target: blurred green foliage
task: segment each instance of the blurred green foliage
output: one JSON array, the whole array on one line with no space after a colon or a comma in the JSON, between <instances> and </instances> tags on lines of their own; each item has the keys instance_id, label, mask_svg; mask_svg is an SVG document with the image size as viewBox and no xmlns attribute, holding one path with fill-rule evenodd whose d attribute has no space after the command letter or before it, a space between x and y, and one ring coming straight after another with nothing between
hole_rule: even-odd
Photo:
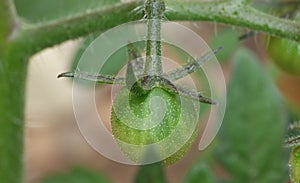
<instances>
[{"instance_id":1,"label":"blurred green foliage","mask_svg":"<svg viewBox=\"0 0 300 183\"><path fill-rule=\"evenodd\" d=\"M187 174L184 179L184 183L200 183L198 182L205 183L215 183L214 176L210 167L209 166L209 165L202 161L199 161L191 167L187 173Z\"/></svg>"},{"instance_id":2,"label":"blurred green foliage","mask_svg":"<svg viewBox=\"0 0 300 183\"><path fill-rule=\"evenodd\" d=\"M218 31L217 35L213 37L213 38L209 44L212 49L214 49L220 46L223 46L222 50L217 54L216 55L217 58L219 62L223 62L227 60L238 46L239 44L238 36L239 36L238 32L230 28L224 28L219 31Z\"/></svg>"},{"instance_id":3,"label":"blurred green foliage","mask_svg":"<svg viewBox=\"0 0 300 183\"><path fill-rule=\"evenodd\" d=\"M219 133L219 145L216 152L218 159L231 176L229 182L236 183L242 182L245 183L264 183L283 182L287 180L287 155L283 147L283 140L287 119L284 112L281 98L275 87L259 64L257 59L252 53L245 49L239 49L234 58L233 69L228 86L228 98L226 112L221 129Z\"/></svg>"},{"instance_id":4,"label":"blurred green foliage","mask_svg":"<svg viewBox=\"0 0 300 183\"><path fill-rule=\"evenodd\" d=\"M128 61L127 48L126 46L120 48L115 52L106 60L97 60L97 62L103 62L103 66L99 72L100 73L102 74L115 75L123 68L121 67L125 66ZM70 69L71 71L76 70L81 57L88 47L92 45L93 42L99 33L95 34L91 34L91 35L86 37L80 44L80 46L75 55L71 64L71 68ZM131 44L135 45L133 46L142 52L145 46L145 42L136 42ZM80 63L83 64L85 63Z\"/></svg>"},{"instance_id":5,"label":"blurred green foliage","mask_svg":"<svg viewBox=\"0 0 300 183\"><path fill-rule=\"evenodd\" d=\"M14 0L16 7L19 16L28 21L32 22L36 22L53 20L68 16L73 15L79 12L85 12L96 7L100 5L104 7L121 1L119 0L84 0L84 4L82 0Z\"/></svg>"}]
</instances>

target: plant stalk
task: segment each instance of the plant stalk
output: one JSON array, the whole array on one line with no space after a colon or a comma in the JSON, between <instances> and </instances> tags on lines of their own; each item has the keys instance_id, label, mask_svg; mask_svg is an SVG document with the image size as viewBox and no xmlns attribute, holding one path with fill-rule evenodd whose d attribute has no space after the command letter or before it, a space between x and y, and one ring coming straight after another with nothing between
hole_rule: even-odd
<instances>
[{"instance_id":1,"label":"plant stalk","mask_svg":"<svg viewBox=\"0 0 300 183\"><path fill-rule=\"evenodd\" d=\"M238 3L234 1L220 0L222 1L196 2L181 2L170 0L166 0L168 7L172 10L165 13L166 17L170 20L175 20L194 21L201 20L210 21L228 24L229 25L246 27L250 29L270 34L276 36L293 40L299 42L300 40L300 27L299 22L289 20L273 16L258 10L244 3Z\"/></svg>"},{"instance_id":2,"label":"plant stalk","mask_svg":"<svg viewBox=\"0 0 300 183\"><path fill-rule=\"evenodd\" d=\"M191 1L169 0L165 0L166 7L167 11L163 14L167 17L167 20L174 21L178 20L187 21L210 21L228 24L229 25L246 27L254 30L289 39L296 41L300 41L300 26L297 22L276 17L265 13L255 9L249 5L226 0L214 1ZM136 7L141 6L141 0L127 2L125 3L120 3L104 9L102 8L97 9L64 19L47 22L43 22L36 24L30 24L22 23L21 26L22 31L20 31L18 36L26 44L30 47L32 53L35 53L43 49L60 43L67 40L76 38L87 35L89 33L96 31L104 31L115 26L131 21L140 20L143 16L143 12L136 12L134 11Z\"/></svg>"},{"instance_id":3,"label":"plant stalk","mask_svg":"<svg viewBox=\"0 0 300 183\"><path fill-rule=\"evenodd\" d=\"M12 33L14 28L17 24L17 18L14 5L12 0L1 0L0 3L0 55L3 54L4 54L5 46L5 45L7 42Z\"/></svg>"},{"instance_id":4,"label":"plant stalk","mask_svg":"<svg viewBox=\"0 0 300 183\"><path fill-rule=\"evenodd\" d=\"M158 76L162 74L162 70L161 51L161 23L163 14L165 10L165 6L164 1L160 0L148 0L145 4L145 9L147 20L148 31L146 45L147 43L146 50L146 57L145 74L148 75L156 75Z\"/></svg>"},{"instance_id":5,"label":"plant stalk","mask_svg":"<svg viewBox=\"0 0 300 183\"><path fill-rule=\"evenodd\" d=\"M18 183L22 182L23 147L24 109L24 91L27 66L27 57L25 53L22 49L17 49L13 42L13 34L16 30L18 26L17 18L12 0L1 0L0 3L0 183Z\"/></svg>"},{"instance_id":6,"label":"plant stalk","mask_svg":"<svg viewBox=\"0 0 300 183\"><path fill-rule=\"evenodd\" d=\"M0 57L0 126L0 183L18 183L22 182L23 162L23 143L24 135L23 137L24 121L24 112L25 82L27 66L27 62L26 58L16 52L12 51L13 52L7 51L11 53L6 53ZM16 58L16 55L21 56Z\"/></svg>"}]
</instances>

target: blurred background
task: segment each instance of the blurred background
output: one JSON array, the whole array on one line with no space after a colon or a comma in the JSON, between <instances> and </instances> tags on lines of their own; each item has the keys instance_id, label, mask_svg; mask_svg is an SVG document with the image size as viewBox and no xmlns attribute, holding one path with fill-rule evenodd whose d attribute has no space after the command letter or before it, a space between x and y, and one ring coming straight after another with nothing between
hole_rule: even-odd
<instances>
[{"instance_id":1,"label":"blurred background","mask_svg":"<svg viewBox=\"0 0 300 183\"><path fill-rule=\"evenodd\" d=\"M83 38L76 40L68 41L54 47L45 50L33 56L30 60L27 82L26 99L25 165L25 183L37 183L47 176L70 171L74 167L83 167L103 173L107 177L113 182L120 183L128 183L132 182L138 167L119 164L103 157L90 147L80 133L74 117L72 105L72 81L69 79L57 79L57 75L63 72L70 71L76 54L82 45ZM248 38L240 40L238 38L242 35L248 34L248 30L214 23L195 23L183 22L181 23L193 30L198 34L213 48L220 46L225 47L218 57L221 64L226 80L229 77L232 63L230 61L235 50L242 45L253 51L260 59L262 64L273 80L276 84L290 109L291 115L291 120L296 120L298 116L297 112L300 106L300 78L295 74L291 74L278 67L272 60L266 51L270 44L268 36L256 33ZM53 19L67 14L73 11L79 11L84 8L80 2L58 1L56 5L46 6L47 1L30 0L30 3L20 0L16 0L17 8L21 15L31 21L40 21L39 14L49 14L48 19ZM198 151L197 147L199 140L199 135L190 151L178 162L164 169L168 181L174 183L182 182L184 176L195 160L201 158L202 152ZM99 111L109 127L109 119L111 107L110 94L110 86L104 85L97 89L97 95ZM227 173L216 163L213 167L215 174L221 177L227 177ZM64 11L70 4L77 5L67 13ZM88 6L93 7L97 1L91 1ZM202 115L203 119L208 115ZM183 37L183 40L185 35L177 35ZM56 8L58 11L51 11ZM204 123L199 125L203 127ZM35 13L31 13L34 9Z\"/></svg>"}]
</instances>

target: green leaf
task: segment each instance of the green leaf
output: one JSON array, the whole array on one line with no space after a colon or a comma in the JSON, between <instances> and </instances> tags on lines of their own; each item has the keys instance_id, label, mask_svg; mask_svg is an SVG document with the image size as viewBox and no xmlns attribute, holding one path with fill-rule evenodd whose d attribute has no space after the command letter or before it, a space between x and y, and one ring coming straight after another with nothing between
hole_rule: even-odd
<instances>
[{"instance_id":1,"label":"green leaf","mask_svg":"<svg viewBox=\"0 0 300 183\"><path fill-rule=\"evenodd\" d=\"M134 180L135 183L165 183L167 182L165 178L162 165L159 162L157 163L145 165L142 165L137 172L137 173Z\"/></svg>"},{"instance_id":2,"label":"green leaf","mask_svg":"<svg viewBox=\"0 0 300 183\"><path fill-rule=\"evenodd\" d=\"M284 182L287 178L287 165L288 159L287 154L283 148L283 142L286 120L283 109L281 98L278 93L272 82L265 73L252 53L245 49L239 49L234 57L233 71L229 82L227 95L228 99L226 112L219 136L220 141L216 154L221 163L231 176L231 182L240 183L265 183Z\"/></svg>"},{"instance_id":3,"label":"green leaf","mask_svg":"<svg viewBox=\"0 0 300 183\"><path fill-rule=\"evenodd\" d=\"M221 62L226 60L233 52L237 47L239 43L238 37L238 33L232 29L228 28L225 28L218 32L217 36L214 37L210 43L210 44L211 49L214 49L220 46L224 47L223 48L218 54L216 54L217 59Z\"/></svg>"},{"instance_id":4,"label":"green leaf","mask_svg":"<svg viewBox=\"0 0 300 183\"><path fill-rule=\"evenodd\" d=\"M86 12L87 10L91 10L95 8L104 7L121 1L119 0L83 0L85 1L79 0L15 0L15 3L18 14L23 18L29 21L34 22L53 20L59 18L76 14L80 12Z\"/></svg>"},{"instance_id":5,"label":"green leaf","mask_svg":"<svg viewBox=\"0 0 300 183\"><path fill-rule=\"evenodd\" d=\"M101 174L97 172L89 171L84 169L78 168L74 168L74 169L67 173L66 174L56 175L48 177L41 181L41 183L110 183L110 181L108 181L108 179Z\"/></svg>"},{"instance_id":6,"label":"green leaf","mask_svg":"<svg viewBox=\"0 0 300 183\"><path fill-rule=\"evenodd\" d=\"M201 161L200 161L191 167L184 179L184 183L213 183L215 182L213 176L212 172L209 166L205 163Z\"/></svg>"}]
</instances>

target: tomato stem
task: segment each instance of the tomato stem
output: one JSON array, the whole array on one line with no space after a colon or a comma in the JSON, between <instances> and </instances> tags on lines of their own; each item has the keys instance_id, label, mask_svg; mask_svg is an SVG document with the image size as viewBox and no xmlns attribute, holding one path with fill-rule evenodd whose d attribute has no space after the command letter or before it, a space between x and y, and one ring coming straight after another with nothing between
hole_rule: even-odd
<instances>
[{"instance_id":1,"label":"tomato stem","mask_svg":"<svg viewBox=\"0 0 300 183\"><path fill-rule=\"evenodd\" d=\"M164 1L160 0L147 0L145 3L145 12L147 20L148 30L146 48L146 59L145 74L148 75L157 75L157 76L162 74L162 70L161 51L161 21L165 10L165 6Z\"/></svg>"},{"instance_id":2,"label":"tomato stem","mask_svg":"<svg viewBox=\"0 0 300 183\"><path fill-rule=\"evenodd\" d=\"M222 46L219 46L219 47L212 51L209 51L200 57L195 59L191 58L192 60L192 61L184 65L179 68L172 70L163 75L165 77L172 81L175 81L180 79L192 73L197 69L201 67L205 62L211 60L222 48Z\"/></svg>"}]
</instances>

